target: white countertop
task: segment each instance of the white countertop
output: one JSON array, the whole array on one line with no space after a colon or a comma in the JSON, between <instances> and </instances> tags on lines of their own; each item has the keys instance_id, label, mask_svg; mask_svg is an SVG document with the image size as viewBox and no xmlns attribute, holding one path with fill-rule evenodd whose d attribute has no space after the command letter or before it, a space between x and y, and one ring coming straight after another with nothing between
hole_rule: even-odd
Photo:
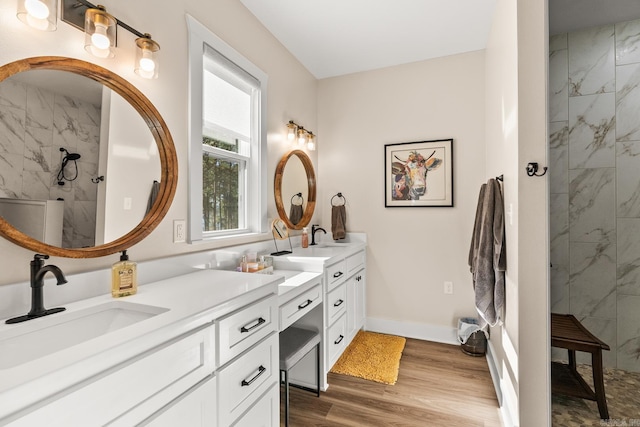
<instances>
[{"instance_id":1,"label":"white countertop","mask_svg":"<svg viewBox=\"0 0 640 427\"><path fill-rule=\"evenodd\" d=\"M346 258L351 255L366 248L366 242L357 242L340 243L336 242L314 246L310 246L307 248L295 247L292 254L287 254L273 257L273 264L276 270L280 269L293 270L312 272L322 272L325 267Z\"/></svg>"},{"instance_id":2,"label":"white countertop","mask_svg":"<svg viewBox=\"0 0 640 427\"><path fill-rule=\"evenodd\" d=\"M9 326L0 319L0 337L19 334L22 327L25 331L39 325L44 325L54 317L72 313L115 300L148 305L168 309L167 311L129 326L113 331L76 345L7 369L0 369L0 419L29 403L33 403L34 395L47 396L49 390L53 392L77 383L89 370L96 372L122 362L153 347L227 314L249 303L278 292L277 287L285 278L279 275L241 274L235 272L216 270L199 270L192 273L160 281L140 287L136 295L115 299L109 294L72 303L65 304L67 311Z\"/></svg>"}]
</instances>

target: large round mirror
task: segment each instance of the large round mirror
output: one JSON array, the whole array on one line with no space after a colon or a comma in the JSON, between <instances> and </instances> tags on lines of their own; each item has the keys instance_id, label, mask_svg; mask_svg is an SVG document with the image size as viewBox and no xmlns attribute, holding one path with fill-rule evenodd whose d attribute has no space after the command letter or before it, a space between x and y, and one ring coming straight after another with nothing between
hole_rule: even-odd
<instances>
[{"instance_id":1,"label":"large round mirror","mask_svg":"<svg viewBox=\"0 0 640 427\"><path fill-rule=\"evenodd\" d=\"M308 225L314 212L316 199L316 179L312 161L302 150L293 150L283 156L276 168L274 190L276 205L279 216L289 228L298 230Z\"/></svg>"},{"instance_id":2,"label":"large round mirror","mask_svg":"<svg viewBox=\"0 0 640 427\"><path fill-rule=\"evenodd\" d=\"M157 226L168 210L176 190L177 178L177 157L171 136L161 116L148 99L132 85L117 75L99 66L79 60L59 57L37 57L20 60L0 67L0 144L0 235L25 248L49 255L77 258L99 257L121 251L139 242Z\"/></svg>"}]
</instances>

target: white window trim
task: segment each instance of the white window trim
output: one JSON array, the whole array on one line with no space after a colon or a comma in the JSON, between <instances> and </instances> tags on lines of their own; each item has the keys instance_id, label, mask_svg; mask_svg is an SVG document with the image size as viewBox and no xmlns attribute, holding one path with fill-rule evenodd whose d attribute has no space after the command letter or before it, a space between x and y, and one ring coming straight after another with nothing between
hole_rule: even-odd
<instances>
[{"instance_id":1,"label":"white window trim","mask_svg":"<svg viewBox=\"0 0 640 427\"><path fill-rule=\"evenodd\" d=\"M189 108L188 114L189 120L189 152L188 242L210 241L242 235L260 234L267 231L267 180L261 178L267 172L267 127L266 123L267 89L268 77L265 73L194 18L186 14L189 42L189 80L188 84ZM207 233L206 239L203 235L202 224L202 155L203 101L202 103L203 59L205 44L213 48L258 80L260 84L260 92L258 114L252 119L258 121L252 125L259 128L258 154L251 156L249 167L255 172L249 177L247 183L249 202L247 206L247 220L248 230L238 231Z\"/></svg>"}]
</instances>

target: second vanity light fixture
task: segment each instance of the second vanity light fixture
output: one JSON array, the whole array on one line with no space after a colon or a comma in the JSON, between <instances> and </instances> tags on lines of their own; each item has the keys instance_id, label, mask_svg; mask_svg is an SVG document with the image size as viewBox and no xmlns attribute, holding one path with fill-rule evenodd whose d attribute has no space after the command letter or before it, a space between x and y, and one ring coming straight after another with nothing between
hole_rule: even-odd
<instances>
[{"instance_id":1,"label":"second vanity light fixture","mask_svg":"<svg viewBox=\"0 0 640 427\"><path fill-rule=\"evenodd\" d=\"M316 150L316 138L312 131L307 130L303 127L297 124L290 120L287 125L287 137L289 141L293 141L297 139L298 146L304 146L306 145L309 150L312 151Z\"/></svg>"},{"instance_id":2,"label":"second vanity light fixture","mask_svg":"<svg viewBox=\"0 0 640 427\"><path fill-rule=\"evenodd\" d=\"M152 39L150 34L140 32L108 13L104 6L93 4L85 0L62 0L62 20L85 31L85 50L96 57L103 58L110 58L115 56L115 48L117 44L117 27L120 26L138 37L136 41L136 52L134 72L144 78L153 79L158 77L160 45ZM57 25L57 0L18 0L18 8L17 17L26 24L39 30L54 31Z\"/></svg>"}]
</instances>

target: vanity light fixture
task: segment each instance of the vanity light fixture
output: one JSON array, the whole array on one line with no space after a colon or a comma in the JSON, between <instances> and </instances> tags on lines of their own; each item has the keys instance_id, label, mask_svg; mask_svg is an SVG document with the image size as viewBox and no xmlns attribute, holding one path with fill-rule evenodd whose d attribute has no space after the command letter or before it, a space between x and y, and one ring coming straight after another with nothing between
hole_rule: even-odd
<instances>
[{"instance_id":1,"label":"vanity light fixture","mask_svg":"<svg viewBox=\"0 0 640 427\"><path fill-rule=\"evenodd\" d=\"M299 127L298 132L298 144L303 146L306 142L306 133L307 133L303 127Z\"/></svg>"},{"instance_id":2,"label":"vanity light fixture","mask_svg":"<svg viewBox=\"0 0 640 427\"><path fill-rule=\"evenodd\" d=\"M115 56L116 36L116 20L112 15L108 14L101 4L94 8L87 9L85 13L85 23L84 27L85 37L85 50L95 56L101 58L110 58Z\"/></svg>"},{"instance_id":3,"label":"vanity light fixture","mask_svg":"<svg viewBox=\"0 0 640 427\"><path fill-rule=\"evenodd\" d=\"M287 140L292 141L297 140L297 144L300 146L305 146L306 144L308 150L312 151L316 150L316 137L312 131L307 130L303 127L290 120L287 125Z\"/></svg>"},{"instance_id":4,"label":"vanity light fixture","mask_svg":"<svg viewBox=\"0 0 640 427\"><path fill-rule=\"evenodd\" d=\"M288 140L292 141L295 139L297 132L298 127L291 119L287 125L288 131L288 132L287 136Z\"/></svg>"},{"instance_id":5,"label":"vanity light fixture","mask_svg":"<svg viewBox=\"0 0 640 427\"><path fill-rule=\"evenodd\" d=\"M315 135L310 130L308 137L307 148L311 151L315 151Z\"/></svg>"},{"instance_id":6,"label":"vanity light fixture","mask_svg":"<svg viewBox=\"0 0 640 427\"><path fill-rule=\"evenodd\" d=\"M158 77L160 45L152 39L150 34L140 32L107 12L103 5L95 5L85 0L62 0L62 20L85 32L85 49L94 56L101 58L110 58L115 56L115 49L117 45L117 28L121 27L137 36L134 72L144 78L152 79ZM39 1L37 0L19 0L23 1Z\"/></svg>"},{"instance_id":7,"label":"vanity light fixture","mask_svg":"<svg viewBox=\"0 0 640 427\"><path fill-rule=\"evenodd\" d=\"M57 0L18 0L17 15L18 19L32 28L44 31L55 31L57 27Z\"/></svg>"},{"instance_id":8,"label":"vanity light fixture","mask_svg":"<svg viewBox=\"0 0 640 427\"><path fill-rule=\"evenodd\" d=\"M160 49L159 44L152 39L150 34L146 33L143 36L136 39L136 43L137 47L136 52L136 60L135 73L145 78L152 79L158 77L158 53Z\"/></svg>"}]
</instances>

